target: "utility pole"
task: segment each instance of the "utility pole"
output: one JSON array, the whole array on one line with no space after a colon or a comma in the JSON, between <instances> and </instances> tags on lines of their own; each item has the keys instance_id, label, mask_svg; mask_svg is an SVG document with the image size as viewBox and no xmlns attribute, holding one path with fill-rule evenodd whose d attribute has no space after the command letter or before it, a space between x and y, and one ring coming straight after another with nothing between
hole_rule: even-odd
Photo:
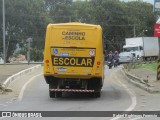
<instances>
[{"instance_id":1,"label":"utility pole","mask_svg":"<svg viewBox=\"0 0 160 120\"><path fill-rule=\"evenodd\" d=\"M30 62L30 48L32 40L32 38L29 38L25 41L27 41L28 49L27 54L27 56L28 66Z\"/></svg>"},{"instance_id":2,"label":"utility pole","mask_svg":"<svg viewBox=\"0 0 160 120\"><path fill-rule=\"evenodd\" d=\"M2 10L3 14L2 12L3 16L3 54L4 64L6 64L6 54L5 41L5 4L4 0L2 0Z\"/></svg>"},{"instance_id":3,"label":"utility pole","mask_svg":"<svg viewBox=\"0 0 160 120\"><path fill-rule=\"evenodd\" d=\"M134 37L136 37L135 28L135 23L134 26Z\"/></svg>"},{"instance_id":4,"label":"utility pole","mask_svg":"<svg viewBox=\"0 0 160 120\"><path fill-rule=\"evenodd\" d=\"M69 22L71 22L71 16L69 16Z\"/></svg>"}]
</instances>

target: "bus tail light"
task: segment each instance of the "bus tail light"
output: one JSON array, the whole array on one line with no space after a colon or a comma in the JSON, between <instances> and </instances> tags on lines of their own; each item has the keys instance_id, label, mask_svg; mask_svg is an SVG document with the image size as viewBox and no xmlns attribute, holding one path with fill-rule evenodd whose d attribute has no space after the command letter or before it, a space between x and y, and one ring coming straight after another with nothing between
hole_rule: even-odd
<instances>
[{"instance_id":1,"label":"bus tail light","mask_svg":"<svg viewBox=\"0 0 160 120\"><path fill-rule=\"evenodd\" d=\"M46 60L45 63L48 64L49 64L49 60Z\"/></svg>"},{"instance_id":2,"label":"bus tail light","mask_svg":"<svg viewBox=\"0 0 160 120\"><path fill-rule=\"evenodd\" d=\"M97 65L100 65L102 63L99 61L98 60Z\"/></svg>"}]
</instances>

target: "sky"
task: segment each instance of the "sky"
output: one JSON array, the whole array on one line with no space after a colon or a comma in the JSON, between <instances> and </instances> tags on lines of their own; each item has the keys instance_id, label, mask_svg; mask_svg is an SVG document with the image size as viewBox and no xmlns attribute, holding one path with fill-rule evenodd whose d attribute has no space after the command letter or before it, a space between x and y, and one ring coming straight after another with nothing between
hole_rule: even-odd
<instances>
[{"instance_id":1,"label":"sky","mask_svg":"<svg viewBox=\"0 0 160 120\"><path fill-rule=\"evenodd\" d=\"M152 4L154 4L154 0L143 0L144 2L148 2ZM123 1L134 1L132 0L120 0Z\"/></svg>"}]
</instances>

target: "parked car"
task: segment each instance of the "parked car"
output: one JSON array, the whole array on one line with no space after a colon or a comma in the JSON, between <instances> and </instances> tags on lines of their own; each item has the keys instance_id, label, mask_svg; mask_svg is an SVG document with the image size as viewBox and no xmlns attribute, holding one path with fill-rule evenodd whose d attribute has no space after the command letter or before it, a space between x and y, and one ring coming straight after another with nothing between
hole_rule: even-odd
<instances>
[{"instance_id":1,"label":"parked car","mask_svg":"<svg viewBox=\"0 0 160 120\"><path fill-rule=\"evenodd\" d=\"M119 63L121 64L131 62L134 60L133 54L129 52L121 52L119 55Z\"/></svg>"}]
</instances>

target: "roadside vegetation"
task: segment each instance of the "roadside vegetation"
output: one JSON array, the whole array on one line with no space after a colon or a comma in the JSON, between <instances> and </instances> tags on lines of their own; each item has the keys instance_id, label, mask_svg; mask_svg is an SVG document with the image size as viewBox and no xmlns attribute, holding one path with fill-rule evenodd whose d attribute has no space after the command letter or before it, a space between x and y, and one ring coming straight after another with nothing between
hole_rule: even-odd
<instances>
[{"instance_id":1,"label":"roadside vegetation","mask_svg":"<svg viewBox=\"0 0 160 120\"><path fill-rule=\"evenodd\" d=\"M123 46L125 42L125 38L147 36L153 36L154 27L157 17L156 13L153 12L153 6L152 4L140 1L123 2L118 0L58 0L5 0L5 6L6 10L5 14L6 20L6 46L7 60L11 55L16 54L22 54L26 56L28 48L27 44L27 38L32 38L32 41L30 49L31 53L31 60L38 61L43 60L43 56L44 44L46 28L49 23L56 23L75 22L79 22L93 24L98 24L102 26L103 30L103 36L105 49L108 51L112 50L116 50L121 51ZM2 28L3 24L2 19L2 0L0 0L0 46L0 54L2 54L3 48L3 41Z\"/></svg>"},{"instance_id":2,"label":"roadside vegetation","mask_svg":"<svg viewBox=\"0 0 160 120\"><path fill-rule=\"evenodd\" d=\"M150 62L152 63L148 63L138 64L134 67L137 68L142 68L149 69L155 71L157 71L157 63L155 62Z\"/></svg>"}]
</instances>

